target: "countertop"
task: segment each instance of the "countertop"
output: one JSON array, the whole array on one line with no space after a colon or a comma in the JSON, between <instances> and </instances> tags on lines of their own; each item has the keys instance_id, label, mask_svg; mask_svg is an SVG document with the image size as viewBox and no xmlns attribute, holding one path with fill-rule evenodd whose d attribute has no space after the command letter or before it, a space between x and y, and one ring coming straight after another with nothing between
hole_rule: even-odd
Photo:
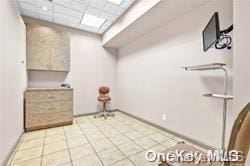
<instances>
[{"instance_id":1,"label":"countertop","mask_svg":"<svg viewBox=\"0 0 250 166\"><path fill-rule=\"evenodd\" d=\"M73 90L73 88L69 88L60 87L56 88L27 88L26 91L54 91L59 90L57 91L64 90Z\"/></svg>"}]
</instances>

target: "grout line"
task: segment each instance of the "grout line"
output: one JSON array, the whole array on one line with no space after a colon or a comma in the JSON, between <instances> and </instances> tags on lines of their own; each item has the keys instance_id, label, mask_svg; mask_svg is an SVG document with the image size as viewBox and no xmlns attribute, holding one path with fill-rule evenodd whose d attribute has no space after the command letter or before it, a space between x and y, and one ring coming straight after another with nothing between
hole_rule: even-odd
<instances>
[{"instance_id":1,"label":"grout line","mask_svg":"<svg viewBox=\"0 0 250 166\"><path fill-rule=\"evenodd\" d=\"M118 136L120 134L124 136L129 139L129 140L137 145L143 149L143 150L136 153L130 156L128 156L123 153L129 161L130 161L134 164L135 163L128 158L135 155L136 155L142 152L148 150L146 149L140 145L135 142L135 141L124 134L124 132L121 132L113 127L113 126L108 123L107 125L108 125L114 129L115 130L119 132ZM152 147L161 145L162 147L162 144L155 141L150 138L146 135L143 134L136 129L135 129L131 127L127 124L123 123L122 121L118 120L120 122L127 127L132 130L141 134L142 134L142 137L139 137L134 140L139 139L146 137L155 142L156 142L156 144L148 148L152 148ZM121 144L118 146L125 144L129 142L126 142ZM129 117L127 119L131 118L132 119L137 121L136 119ZM115 148L116 146L120 151L119 147L114 144ZM111 140L109 138L108 136L107 138L111 141L112 145L113 144ZM156 131L150 134L156 133L158 132ZM142 122L141 123L148 125L146 123ZM99 126L94 125L99 129L100 130L98 127ZM106 137L106 135L101 131L105 136ZM115 136L111 136L113 137L117 136L116 134ZM170 139L170 138L164 135L166 137ZM163 143L165 141L164 139Z\"/></svg>"},{"instance_id":2,"label":"grout line","mask_svg":"<svg viewBox=\"0 0 250 166\"><path fill-rule=\"evenodd\" d=\"M14 152L20 151L24 151L35 148L42 147L43 145L44 144L40 145L37 145L23 149L19 149L20 148L19 146L18 150L17 150ZM40 138L28 139L30 140L43 139L41 136ZM24 142L20 143L20 146L22 143ZM43 142L44 142L44 141L43 140ZM14 154L14 153L13 152L13 154Z\"/></svg>"},{"instance_id":3,"label":"grout line","mask_svg":"<svg viewBox=\"0 0 250 166\"><path fill-rule=\"evenodd\" d=\"M143 150L136 153L130 156L127 156L125 155L128 159L130 161L135 165L136 165L129 157L136 155L142 152L147 151L147 149L146 149L140 145L138 144L132 139L127 136L123 133L119 131L121 134L122 135L129 139L129 140L143 149ZM117 120L126 126L134 131L139 132L141 134L138 130L135 129L126 124L119 120ZM150 147L148 148L150 148L161 145L162 147L162 144L157 142L153 140L153 141L157 143L157 144ZM142 134L144 136L136 138L135 140L138 139L145 137L146 137L152 140L151 138L150 138L146 135ZM110 125L112 128L116 130L112 125ZM122 143L124 144L120 144L119 146L125 144L127 143ZM156 131L150 134L157 133ZM147 124L143 122L141 122L144 124ZM165 136L168 138L170 137ZM133 118L132 118L133 120L135 119ZM119 149L118 146L117 148Z\"/></svg>"},{"instance_id":4,"label":"grout line","mask_svg":"<svg viewBox=\"0 0 250 166\"><path fill-rule=\"evenodd\" d=\"M123 153L118 147L118 146L115 145L110 139L110 138L105 135L103 131L99 129L99 128L95 123L94 126L109 140L114 146L116 148L125 156L125 158L115 162L110 165L114 165L114 164L126 159L127 159L135 165L128 157L128 156ZM110 148L103 150L103 151L113 148L112 146L111 148ZM107 124L110 126L114 129L111 125ZM118 132L120 133L119 130Z\"/></svg>"},{"instance_id":5,"label":"grout line","mask_svg":"<svg viewBox=\"0 0 250 166\"><path fill-rule=\"evenodd\" d=\"M11 160L9 165L12 165L13 160L17 152L29 150L29 149L41 147L44 148L45 134L43 137L28 139L29 140L39 139L43 138L44 139L43 144L42 146L38 146L32 147L25 149L19 150L21 149L19 149L21 145L24 141L25 132L22 136L22 137L16 148L17 148L12 155L13 155L13 158ZM40 166L42 163L41 164L42 160L42 154L40 157L36 157L24 160L17 162L18 163L23 163L23 162L39 158L41 157L41 159ZM43 155L43 152L42 153Z\"/></svg>"},{"instance_id":6,"label":"grout line","mask_svg":"<svg viewBox=\"0 0 250 166\"><path fill-rule=\"evenodd\" d=\"M109 138L109 137L105 135L103 131L98 127L94 121L90 121L90 124L94 124L92 125L97 128L107 139L111 141L111 142L114 146L115 147L123 154L124 154L125 158L125 159L120 160L112 164L112 165L123 160L127 159L132 163L134 164L134 162L129 159L129 157L122 152L120 150ZM113 127L110 123L106 123L105 121L105 125L108 125L109 126L118 132L118 134L110 137L114 137L120 134L124 136L137 145L143 149L143 150L135 154L131 155L132 156L142 152L146 149L139 145L131 139L124 134L124 132L121 132ZM93 149L95 153L103 165L103 162L94 148L83 130L80 126L80 125L77 120L75 121L77 125L83 133L86 138ZM141 133L138 130L131 127L127 124L125 124L121 122L121 123L127 127L132 130ZM139 138L147 137L147 135L141 134L143 135L143 136ZM152 147L155 146L161 145L160 143L158 144L152 146ZM64 134L66 138L65 131L65 127L64 129ZM119 122L120 122L120 120L116 120ZM126 118L128 119L131 117ZM144 124L146 123L141 122ZM121 143L119 146L122 145ZM131 119L135 120L132 118L131 118ZM109 147L108 149L110 149ZM105 151L104 149L103 151ZM72 159L71 160L72 162Z\"/></svg>"},{"instance_id":7,"label":"grout line","mask_svg":"<svg viewBox=\"0 0 250 166\"><path fill-rule=\"evenodd\" d=\"M159 144L161 144L166 141L169 140L173 140L177 142L179 142L174 139L174 138L178 137L173 135L175 137L169 137L163 134L162 135L167 138L169 138L161 142L160 143L156 141L149 137L151 135L157 133L162 134L159 132L163 131L161 132L166 132L166 131L159 129L151 125L146 123L146 122L141 121L132 117L133 120L138 121L144 125L149 125L149 126L154 128L157 130L152 129L154 130L153 132L149 134L145 134L141 133L142 132L138 130L138 129L130 127L131 126L127 125L129 128L140 133L141 134L145 137L146 137L155 142ZM123 123L123 121L119 121L123 124L125 125L127 124ZM138 137L138 139L142 138L143 137ZM125 114L124 114L125 116L127 115ZM123 114L122 111L121 113ZM160 131L155 131L158 130ZM179 136L178 138L180 138Z\"/></svg>"},{"instance_id":8,"label":"grout line","mask_svg":"<svg viewBox=\"0 0 250 166\"><path fill-rule=\"evenodd\" d=\"M83 130L80 126L77 120L76 122L77 124L81 131L82 131L88 142L92 148L94 152L100 161L103 166L104 166L104 164L100 157L96 151L88 138Z\"/></svg>"},{"instance_id":9,"label":"grout line","mask_svg":"<svg viewBox=\"0 0 250 166\"><path fill-rule=\"evenodd\" d=\"M42 152L41 159L40 166L42 166L43 162L44 152L45 142L47 131L48 130L43 131L45 132L44 137L43 145L42 148Z\"/></svg>"},{"instance_id":10,"label":"grout line","mask_svg":"<svg viewBox=\"0 0 250 166\"><path fill-rule=\"evenodd\" d=\"M109 119L103 121L105 125L109 126L114 130L112 131L117 131L117 134L116 134L112 136L108 136L104 134L105 132L100 129L101 125L100 126L96 123L97 121L90 118L88 123L93 125L93 127L95 127L101 132L103 136L107 138L114 146L103 150L99 152L96 151L89 139L83 129L80 125L77 120L74 121L77 126L81 131L86 138L89 144L102 164L103 166L104 164L102 160L98 154L99 153L115 147L116 148L126 157L111 164L113 165L119 162L128 159L132 164L137 165L128 157L134 156L153 147L161 145L162 146L166 146L162 144L165 140L163 142L159 143L149 137L148 136L155 133L160 133L161 135L160 131L167 132L168 134L168 132L161 129L157 130L153 130L158 128L152 125L135 118L128 115L120 111L118 117L120 114L122 119L116 118L111 118L116 121L108 121ZM119 135L121 135L127 138L128 140L142 148L142 151L140 151L132 155L128 156L123 153L119 148L119 146L128 143L128 142L123 143L118 145L115 145L110 138L118 136ZM116 122L120 123L126 127L130 130L140 133L143 136L137 137L139 138L132 139L124 134L128 131L122 132L113 127L116 126L112 123ZM131 127L130 123L126 122L130 121L134 123L138 122L142 124L143 125L147 125L151 127L152 127L153 132L149 134L143 134L139 129ZM148 148L145 148L135 142L135 140L137 140L145 137L157 143L157 144L154 145ZM11 159L10 164L11 165L17 152L20 151L19 149L24 140L24 135L26 134L23 134L21 139L16 148ZM44 155L45 145L45 141L47 134L48 134L46 129L45 128L45 133L43 137L44 138L43 142L41 159L40 164L41 166L43 163L43 157L49 154ZM70 148L68 144L68 140L66 136L66 131L64 127L62 126L63 131L67 146L67 151L68 149L71 164L73 165L73 161L70 152ZM182 139L183 138L173 135L176 137L171 138L163 134L163 135L171 140L175 140L172 138L178 138ZM55 135L59 135L57 133L56 134L52 134L51 136ZM23 149L25 150L30 149L30 148L26 148L28 149ZM34 139L39 139L37 138L31 138ZM52 152L54 153L49 153L52 154L57 152ZM28 160L23 160L25 161L20 161L23 162ZM31 148L35 148L36 147L31 147ZM126 120L128 121L123 121ZM31 158L34 159L36 158ZM27 159L30 160L32 159Z\"/></svg>"},{"instance_id":11,"label":"grout line","mask_svg":"<svg viewBox=\"0 0 250 166\"><path fill-rule=\"evenodd\" d=\"M123 133L120 134L124 136L127 138L133 143L142 148L143 150L136 153L130 156L127 156L128 160L130 161L135 165L136 165L132 160L131 161L129 157L136 155L146 150L141 146L135 142L130 138ZM130 126L126 125L127 126L130 128ZM141 136L140 138L142 138ZM126 144L125 142L124 144ZM123 145L122 143L121 145ZM113 126L112 127L113 129ZM143 137L144 137L144 136L143 135ZM136 139L137 139L137 138L136 137ZM120 146L120 145L119 144L119 146ZM118 149L119 149L119 148L118 147Z\"/></svg>"},{"instance_id":12,"label":"grout line","mask_svg":"<svg viewBox=\"0 0 250 166\"><path fill-rule=\"evenodd\" d=\"M133 128L128 125L127 125L123 123L122 122L121 120L120 122L125 125L132 130L137 132L143 136L141 137L135 138L135 140L138 139L145 137L146 137L157 143L159 143L155 141L148 137L148 135L146 135L143 134L136 129ZM123 133L125 132L121 132L121 134L129 139L133 142L138 145L144 149L143 147L138 144L134 141L132 141L134 140L130 138ZM149 135L150 135L154 133L156 132L154 132L150 134ZM112 125L111 127L115 129Z\"/></svg>"},{"instance_id":13,"label":"grout line","mask_svg":"<svg viewBox=\"0 0 250 166\"><path fill-rule=\"evenodd\" d=\"M211 150L217 149L214 146L205 144L205 143L199 141L188 137L173 131L166 128L160 126L144 119L131 114L124 111L118 109L117 111L123 114L139 121L151 126L153 126L153 127L165 132L169 133L174 136L180 138L185 141L195 145L201 148L206 149L213 149Z\"/></svg>"},{"instance_id":14,"label":"grout line","mask_svg":"<svg viewBox=\"0 0 250 166\"><path fill-rule=\"evenodd\" d=\"M66 149L59 150L54 152L49 153L45 155L44 152L44 146L47 145L60 142L60 141L50 143L46 144L45 145L45 141L47 134L47 129L45 130L46 134L45 132L44 144L43 149L43 153L42 160L43 158L43 157L49 155L59 152L65 151ZM62 128L64 137L65 137L65 140L67 145L67 149L69 153L70 161L71 159L70 151L68 149L68 145L64 129L64 126L62 126L58 128ZM48 137L56 135L60 135L61 133L58 134L57 132L56 134L48 135ZM66 164L67 162L63 163L61 164ZM56 128L58 127L53 127Z\"/></svg>"},{"instance_id":15,"label":"grout line","mask_svg":"<svg viewBox=\"0 0 250 166\"><path fill-rule=\"evenodd\" d=\"M37 147L33 147L21 150L17 150L12 154L14 155L13 158L12 158L10 163L9 166L13 164L12 163L16 153L19 151L20 153L20 151L24 151L34 148L42 147L43 149L43 146L35 146ZM18 163L16 164L21 163L31 160L41 158L40 166L41 166L42 158L42 154L40 157L36 157L24 160L17 162ZM34 139L30 139L28 140L38 139L40 138L32 138ZM19 149L19 146L20 146L23 141L21 141L20 144L18 147Z\"/></svg>"},{"instance_id":16,"label":"grout line","mask_svg":"<svg viewBox=\"0 0 250 166\"><path fill-rule=\"evenodd\" d=\"M73 162L70 151L68 144L68 140L66 136L65 129L63 126L64 135L67 146L68 154L69 152L70 162L72 166L73 166Z\"/></svg>"}]
</instances>

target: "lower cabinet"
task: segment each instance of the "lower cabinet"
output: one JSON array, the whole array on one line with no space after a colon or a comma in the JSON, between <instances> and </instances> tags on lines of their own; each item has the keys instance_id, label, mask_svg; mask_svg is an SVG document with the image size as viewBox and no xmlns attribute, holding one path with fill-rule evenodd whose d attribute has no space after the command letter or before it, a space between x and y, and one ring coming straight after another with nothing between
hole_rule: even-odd
<instances>
[{"instance_id":1,"label":"lower cabinet","mask_svg":"<svg viewBox=\"0 0 250 166\"><path fill-rule=\"evenodd\" d=\"M30 88L32 89L27 89L25 92L25 129L26 131L30 131L40 129L59 126L68 124L72 124L73 120L73 89L60 88L56 89L44 89Z\"/></svg>"}]
</instances>

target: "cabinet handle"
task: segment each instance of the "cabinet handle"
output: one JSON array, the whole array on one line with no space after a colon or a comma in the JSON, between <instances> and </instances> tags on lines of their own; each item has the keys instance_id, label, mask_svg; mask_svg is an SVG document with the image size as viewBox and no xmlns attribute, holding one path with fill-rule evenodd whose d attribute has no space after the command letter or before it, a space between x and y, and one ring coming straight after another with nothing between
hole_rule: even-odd
<instances>
[{"instance_id":1,"label":"cabinet handle","mask_svg":"<svg viewBox=\"0 0 250 166\"><path fill-rule=\"evenodd\" d=\"M55 96L48 96L48 98L55 98Z\"/></svg>"},{"instance_id":2,"label":"cabinet handle","mask_svg":"<svg viewBox=\"0 0 250 166\"><path fill-rule=\"evenodd\" d=\"M47 110L54 110L56 108L52 107Z\"/></svg>"}]
</instances>

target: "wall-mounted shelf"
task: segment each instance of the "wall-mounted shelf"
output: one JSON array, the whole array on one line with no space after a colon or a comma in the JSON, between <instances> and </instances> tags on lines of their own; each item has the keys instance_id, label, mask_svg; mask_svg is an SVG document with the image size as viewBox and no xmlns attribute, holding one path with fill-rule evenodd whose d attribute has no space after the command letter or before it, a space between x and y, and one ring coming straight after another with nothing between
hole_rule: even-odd
<instances>
[{"instance_id":1,"label":"wall-mounted shelf","mask_svg":"<svg viewBox=\"0 0 250 166\"><path fill-rule=\"evenodd\" d=\"M199 65L191 66L181 67L188 71L199 70L213 70L220 69L225 66L227 65L223 63L212 63L210 64Z\"/></svg>"},{"instance_id":2,"label":"wall-mounted shelf","mask_svg":"<svg viewBox=\"0 0 250 166\"><path fill-rule=\"evenodd\" d=\"M207 64L191 66L181 67L187 71L197 71L214 70L220 70L224 71L225 74L224 79L224 94L204 94L203 96L207 97L218 98L223 99L223 117L222 130L223 128L222 135L222 139L221 148L225 150L225 139L226 123L226 119L227 105L227 101L234 98L232 97L234 96L227 95L228 82L227 73L227 69L225 68L226 64L222 63L210 63L212 64Z\"/></svg>"},{"instance_id":3,"label":"wall-mounted shelf","mask_svg":"<svg viewBox=\"0 0 250 166\"><path fill-rule=\"evenodd\" d=\"M233 96L229 95L219 94L205 94L202 96L216 98L227 99L228 100L233 99Z\"/></svg>"}]
</instances>

